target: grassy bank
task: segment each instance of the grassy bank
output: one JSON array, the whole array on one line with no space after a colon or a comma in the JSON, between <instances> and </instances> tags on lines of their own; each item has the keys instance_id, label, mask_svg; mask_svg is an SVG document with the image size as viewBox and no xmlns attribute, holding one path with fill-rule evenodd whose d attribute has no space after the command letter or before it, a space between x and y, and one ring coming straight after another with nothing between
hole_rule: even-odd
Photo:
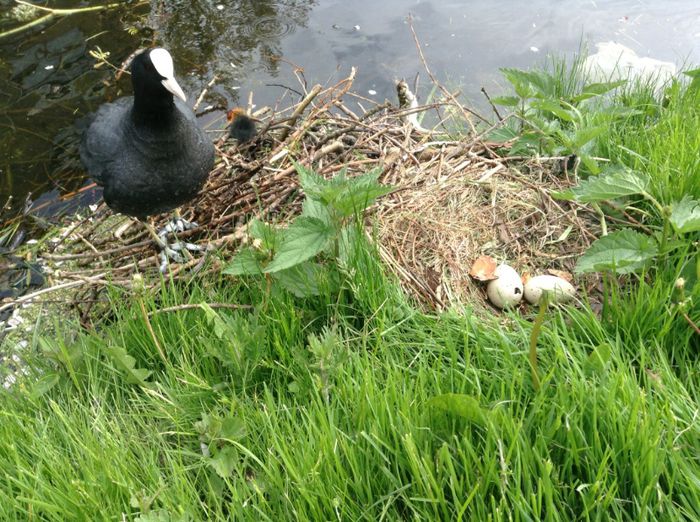
<instances>
[{"instance_id":1,"label":"grassy bank","mask_svg":"<svg viewBox=\"0 0 700 522\"><path fill-rule=\"evenodd\" d=\"M30 375L0 395L0 519L7 520L523 520L697 520L700 516L700 437L698 336L690 325L700 319L694 276L696 237L691 233L670 238L673 247L636 275L606 276L605 300L600 318L585 305L554 310L546 316L538 346L541 390L534 390L528 356L532 319L517 312L489 319L459 309L433 315L416 309L381 263L374 246L361 238L340 263L340 287L321 288L318 297L299 298L259 277L207 276L164 286L156 299L111 292L109 312L103 317L98 332L83 332L75 325L57 322L58 336L35 338ZM633 89L615 96L613 105L635 110L612 120L576 153L609 158L651 175L651 195L666 205L688 194L698 196L700 115L697 92L679 87L664 105ZM631 198L608 209L611 231L630 216L651 236L665 233L664 214L643 198ZM251 308L181 308L185 303L240 304ZM680 275L688 277L681 307L675 283ZM591 106L587 123L607 116Z\"/></svg>"}]
</instances>

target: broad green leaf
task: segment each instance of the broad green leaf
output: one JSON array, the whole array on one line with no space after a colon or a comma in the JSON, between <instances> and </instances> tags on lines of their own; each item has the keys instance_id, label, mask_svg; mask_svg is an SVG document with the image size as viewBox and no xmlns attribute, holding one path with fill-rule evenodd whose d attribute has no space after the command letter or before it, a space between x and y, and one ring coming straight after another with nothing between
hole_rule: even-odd
<instances>
[{"instance_id":1,"label":"broad green leaf","mask_svg":"<svg viewBox=\"0 0 700 522\"><path fill-rule=\"evenodd\" d=\"M219 433L217 434L218 438L236 441L243 439L247 433L246 424L240 417L230 416L223 419L221 423L221 427Z\"/></svg>"},{"instance_id":2,"label":"broad green leaf","mask_svg":"<svg viewBox=\"0 0 700 522\"><path fill-rule=\"evenodd\" d=\"M264 222L256 218L252 220L248 228L250 236L261 241L263 249L274 252L278 245L278 230L272 225Z\"/></svg>"},{"instance_id":3,"label":"broad green leaf","mask_svg":"<svg viewBox=\"0 0 700 522\"><path fill-rule=\"evenodd\" d=\"M594 127L586 127L576 130L572 136L572 146L574 150L578 150L605 132L609 128L606 126L598 126Z\"/></svg>"},{"instance_id":4,"label":"broad green leaf","mask_svg":"<svg viewBox=\"0 0 700 522\"><path fill-rule=\"evenodd\" d=\"M375 170L364 175L348 179L344 188L332 204L333 207L341 217L346 217L360 213L373 204L376 199L391 192L393 187L379 183L378 180L379 171Z\"/></svg>"},{"instance_id":5,"label":"broad green leaf","mask_svg":"<svg viewBox=\"0 0 700 522\"><path fill-rule=\"evenodd\" d=\"M514 96L503 96L499 97L495 97L491 100L494 104L504 106L513 107L517 106L520 102L521 98Z\"/></svg>"},{"instance_id":6,"label":"broad green leaf","mask_svg":"<svg viewBox=\"0 0 700 522\"><path fill-rule=\"evenodd\" d=\"M619 274L631 273L643 267L657 255L658 247L653 237L628 229L615 232L596 240L577 262L575 270L578 273L613 271Z\"/></svg>"},{"instance_id":7,"label":"broad green leaf","mask_svg":"<svg viewBox=\"0 0 700 522\"><path fill-rule=\"evenodd\" d=\"M136 361L133 357L129 355L125 348L117 346L112 346L107 349L107 353L111 356L111 359L116 365L120 369L126 374L127 382L131 384L138 384L142 386L148 386L146 379L150 376L152 372L144 369L135 368Z\"/></svg>"},{"instance_id":8,"label":"broad green leaf","mask_svg":"<svg viewBox=\"0 0 700 522\"><path fill-rule=\"evenodd\" d=\"M581 94L577 95L571 99L575 102L579 102L591 98L596 97L611 91L627 83L627 80L618 80L620 81L597 83L592 83L583 87Z\"/></svg>"},{"instance_id":9,"label":"broad green leaf","mask_svg":"<svg viewBox=\"0 0 700 522\"><path fill-rule=\"evenodd\" d=\"M230 324L226 321L214 310L206 303L200 303L200 307L204 311L208 321L212 328L215 336L222 341L232 342L235 337L235 332Z\"/></svg>"},{"instance_id":10,"label":"broad green leaf","mask_svg":"<svg viewBox=\"0 0 700 522\"><path fill-rule=\"evenodd\" d=\"M264 272L269 273L277 272L291 267L309 259L321 252L333 237L333 229L318 218L299 216L287 229L282 231L279 248L273 260L265 267Z\"/></svg>"},{"instance_id":11,"label":"broad green leaf","mask_svg":"<svg viewBox=\"0 0 700 522\"><path fill-rule=\"evenodd\" d=\"M330 226L332 223L332 218L326 204L318 200L306 197L302 205L302 216L311 217L319 219Z\"/></svg>"},{"instance_id":12,"label":"broad green leaf","mask_svg":"<svg viewBox=\"0 0 700 522\"><path fill-rule=\"evenodd\" d=\"M294 161L294 165L300 180L300 184L302 188L307 196L316 197L320 196L324 188L328 187L328 182L321 176L317 174L312 170Z\"/></svg>"},{"instance_id":13,"label":"broad green leaf","mask_svg":"<svg viewBox=\"0 0 700 522\"><path fill-rule=\"evenodd\" d=\"M524 133L523 135L514 142L510 150L510 155L527 154L532 154L538 152L542 143L542 138L540 134L532 132Z\"/></svg>"},{"instance_id":14,"label":"broad green leaf","mask_svg":"<svg viewBox=\"0 0 700 522\"><path fill-rule=\"evenodd\" d=\"M630 107L616 106L612 106L610 107L606 107L605 112L605 116L611 119L620 119L633 116L644 114L641 110Z\"/></svg>"},{"instance_id":15,"label":"broad green leaf","mask_svg":"<svg viewBox=\"0 0 700 522\"><path fill-rule=\"evenodd\" d=\"M612 351L610 343L602 343L594 348L594 349L589 355L584 363L584 371L589 375L603 372L611 359L611 353Z\"/></svg>"},{"instance_id":16,"label":"broad green leaf","mask_svg":"<svg viewBox=\"0 0 700 522\"><path fill-rule=\"evenodd\" d=\"M222 478L228 478L233 472L239 460L239 455L237 450L233 447L229 445L226 445L218 451L210 461L210 464L218 475Z\"/></svg>"},{"instance_id":17,"label":"broad green leaf","mask_svg":"<svg viewBox=\"0 0 700 522\"><path fill-rule=\"evenodd\" d=\"M495 130L487 135L486 140L498 143L504 143L514 139L518 137L519 133L515 130L509 127L502 127Z\"/></svg>"},{"instance_id":18,"label":"broad green leaf","mask_svg":"<svg viewBox=\"0 0 700 522\"><path fill-rule=\"evenodd\" d=\"M535 90L531 84L531 80L527 72L516 69L506 68L502 68L501 71L506 78L512 85L517 95L521 98L530 98L535 94Z\"/></svg>"},{"instance_id":19,"label":"broad green leaf","mask_svg":"<svg viewBox=\"0 0 700 522\"><path fill-rule=\"evenodd\" d=\"M696 78L700 78L700 68L696 68L698 69L688 70L690 71L684 71L683 74L687 76L695 79Z\"/></svg>"},{"instance_id":20,"label":"broad green leaf","mask_svg":"<svg viewBox=\"0 0 700 522\"><path fill-rule=\"evenodd\" d=\"M60 380L60 375L55 372L51 372L44 375L34 382L31 388L31 395L34 399L40 397L52 389Z\"/></svg>"},{"instance_id":21,"label":"broad green leaf","mask_svg":"<svg viewBox=\"0 0 700 522\"><path fill-rule=\"evenodd\" d=\"M263 271L262 265L258 257L259 255L258 251L251 247L243 247L234 257L230 263L223 269L222 273L230 275L254 275L261 274Z\"/></svg>"},{"instance_id":22,"label":"broad green leaf","mask_svg":"<svg viewBox=\"0 0 700 522\"><path fill-rule=\"evenodd\" d=\"M686 195L681 201L672 204L672 212L670 218L671 223L677 233L682 234L692 232L700 231L700 202Z\"/></svg>"},{"instance_id":23,"label":"broad green leaf","mask_svg":"<svg viewBox=\"0 0 700 522\"><path fill-rule=\"evenodd\" d=\"M530 103L530 106L538 110L548 112L553 114L562 120L569 122L573 122L576 118L572 113L561 106L560 104L553 100L549 99L544 99L540 100L536 100Z\"/></svg>"},{"instance_id":24,"label":"broad green leaf","mask_svg":"<svg viewBox=\"0 0 700 522\"><path fill-rule=\"evenodd\" d=\"M296 296L302 298L319 295L324 279L328 277L327 269L323 266L317 263L306 261L274 274L275 280L279 282L282 287Z\"/></svg>"},{"instance_id":25,"label":"broad green leaf","mask_svg":"<svg viewBox=\"0 0 700 522\"><path fill-rule=\"evenodd\" d=\"M482 425L485 424L486 414L475 397L469 395L452 393L432 397L427 403L429 408L434 408L450 414L456 415L476 424Z\"/></svg>"},{"instance_id":26,"label":"broad green leaf","mask_svg":"<svg viewBox=\"0 0 700 522\"><path fill-rule=\"evenodd\" d=\"M648 175L640 172L618 167L610 167L598 176L592 176L582 182L579 186L554 195L561 199L573 199L577 201L589 203L603 201L646 192L650 182Z\"/></svg>"}]
</instances>

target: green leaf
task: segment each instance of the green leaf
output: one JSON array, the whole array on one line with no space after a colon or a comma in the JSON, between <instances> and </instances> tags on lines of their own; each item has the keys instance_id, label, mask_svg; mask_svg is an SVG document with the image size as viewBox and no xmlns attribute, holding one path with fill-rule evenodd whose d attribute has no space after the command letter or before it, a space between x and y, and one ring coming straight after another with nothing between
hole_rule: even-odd
<instances>
[{"instance_id":1,"label":"green leaf","mask_svg":"<svg viewBox=\"0 0 700 522\"><path fill-rule=\"evenodd\" d=\"M376 199L391 192L393 187L379 183L378 178L380 171L376 169L368 173L354 178L347 179L345 185L331 205L337 212L340 216L345 217L360 213L368 207L373 204Z\"/></svg>"},{"instance_id":2,"label":"green leaf","mask_svg":"<svg viewBox=\"0 0 700 522\"><path fill-rule=\"evenodd\" d=\"M698 69L688 70L690 71L684 71L683 74L689 77L694 79L696 78L700 78L700 68L696 68Z\"/></svg>"},{"instance_id":3,"label":"green leaf","mask_svg":"<svg viewBox=\"0 0 700 522\"><path fill-rule=\"evenodd\" d=\"M499 97L495 97L491 100L494 104L504 106L513 107L517 106L520 102L521 98L514 96L503 96Z\"/></svg>"},{"instance_id":4,"label":"green leaf","mask_svg":"<svg viewBox=\"0 0 700 522\"><path fill-rule=\"evenodd\" d=\"M643 267L657 255L658 248L655 240L651 237L629 229L615 232L596 240L577 262L575 270L578 273L613 271L619 274L631 273Z\"/></svg>"},{"instance_id":5,"label":"green leaf","mask_svg":"<svg viewBox=\"0 0 700 522\"><path fill-rule=\"evenodd\" d=\"M531 98L535 93L535 91L531 84L529 75L524 71L508 68L502 68L501 72L512 85L517 95L521 98Z\"/></svg>"},{"instance_id":6,"label":"green leaf","mask_svg":"<svg viewBox=\"0 0 700 522\"><path fill-rule=\"evenodd\" d=\"M589 355L584 363L584 370L588 375L599 374L603 372L610 361L612 349L610 343L603 343L594 348L594 349Z\"/></svg>"},{"instance_id":7,"label":"green leaf","mask_svg":"<svg viewBox=\"0 0 700 522\"><path fill-rule=\"evenodd\" d=\"M239 441L245 437L247 433L246 423L240 417L230 416L222 420L220 431L217 435L218 438L225 439L231 441Z\"/></svg>"},{"instance_id":8,"label":"green leaf","mask_svg":"<svg viewBox=\"0 0 700 522\"><path fill-rule=\"evenodd\" d=\"M333 229L318 218L300 216L285 230L281 234L280 246L274 258L265 268L264 273L270 273L277 272L291 267L309 259L316 255L324 249L333 236Z\"/></svg>"},{"instance_id":9,"label":"green leaf","mask_svg":"<svg viewBox=\"0 0 700 522\"><path fill-rule=\"evenodd\" d=\"M529 155L538 152L542 143L542 137L540 134L532 132L528 132L522 134L513 144L510 150L510 155L516 155L520 154Z\"/></svg>"},{"instance_id":10,"label":"green leaf","mask_svg":"<svg viewBox=\"0 0 700 522\"><path fill-rule=\"evenodd\" d=\"M608 130L608 126L602 125L601 126L591 127L586 127L576 130L571 137L572 143L572 147L574 150L578 150Z\"/></svg>"},{"instance_id":11,"label":"green leaf","mask_svg":"<svg viewBox=\"0 0 700 522\"><path fill-rule=\"evenodd\" d=\"M578 102L602 95L615 89L627 83L627 80L618 80L620 81L597 83L592 83L583 87L581 94L573 97L571 101Z\"/></svg>"},{"instance_id":12,"label":"green leaf","mask_svg":"<svg viewBox=\"0 0 700 522\"><path fill-rule=\"evenodd\" d=\"M206 303L200 303L200 308L204 311L208 321L212 328L215 336L222 341L230 341L235 337L235 333L231 325L226 322L221 316Z\"/></svg>"},{"instance_id":13,"label":"green leaf","mask_svg":"<svg viewBox=\"0 0 700 522\"><path fill-rule=\"evenodd\" d=\"M559 199L572 199L581 202L593 203L646 192L650 182L648 175L640 172L618 167L608 167L604 172L597 176L592 176L585 180L577 187L555 194Z\"/></svg>"},{"instance_id":14,"label":"green leaf","mask_svg":"<svg viewBox=\"0 0 700 522\"><path fill-rule=\"evenodd\" d=\"M255 275L263 273L262 264L259 259L259 252L255 249L251 247L243 247L234 257L232 261L224 268L222 272L229 275Z\"/></svg>"},{"instance_id":15,"label":"green leaf","mask_svg":"<svg viewBox=\"0 0 700 522\"><path fill-rule=\"evenodd\" d=\"M672 212L670 218L671 223L677 233L682 234L692 232L700 231L700 202L694 199L689 196L685 196L681 201L672 203Z\"/></svg>"},{"instance_id":16,"label":"green leaf","mask_svg":"<svg viewBox=\"0 0 700 522\"><path fill-rule=\"evenodd\" d=\"M306 197L302 205L302 216L311 217L319 219L330 226L332 223L332 218L330 213L326 204L318 200Z\"/></svg>"},{"instance_id":17,"label":"green leaf","mask_svg":"<svg viewBox=\"0 0 700 522\"><path fill-rule=\"evenodd\" d=\"M238 451L234 447L227 445L220 449L213 458L210 459L210 464L218 475L222 478L228 478L233 472L239 459Z\"/></svg>"},{"instance_id":18,"label":"green leaf","mask_svg":"<svg viewBox=\"0 0 700 522\"><path fill-rule=\"evenodd\" d=\"M275 251L278 245L278 231L275 227L256 218L250 222L248 230L251 237L260 240L262 243L262 248L269 251Z\"/></svg>"},{"instance_id":19,"label":"green leaf","mask_svg":"<svg viewBox=\"0 0 700 522\"><path fill-rule=\"evenodd\" d=\"M142 386L147 386L150 384L146 380L151 374L152 372L144 369L140 369L135 366L136 361L133 357L129 355L125 348L117 346L111 346L106 350L115 364L122 372L126 374L127 382L131 384L138 384Z\"/></svg>"},{"instance_id":20,"label":"green leaf","mask_svg":"<svg viewBox=\"0 0 700 522\"><path fill-rule=\"evenodd\" d=\"M539 100L536 100L530 103L530 106L538 110L548 112L553 114L562 120L569 122L573 122L576 118L572 113L561 106L560 104L553 100L547 99L543 99Z\"/></svg>"},{"instance_id":21,"label":"green leaf","mask_svg":"<svg viewBox=\"0 0 700 522\"><path fill-rule=\"evenodd\" d=\"M487 135L486 140L498 143L502 143L507 142L519 136L519 133L515 130L509 127L502 127L495 130Z\"/></svg>"},{"instance_id":22,"label":"green leaf","mask_svg":"<svg viewBox=\"0 0 700 522\"><path fill-rule=\"evenodd\" d=\"M323 177L317 174L312 170L294 161L294 165L300 180L300 184L306 195L312 197L320 197L323 191L329 184Z\"/></svg>"},{"instance_id":23,"label":"green leaf","mask_svg":"<svg viewBox=\"0 0 700 522\"><path fill-rule=\"evenodd\" d=\"M38 398L40 397L52 389L60 380L60 374L53 372L44 375L34 382L31 388L31 396L34 398Z\"/></svg>"},{"instance_id":24,"label":"green leaf","mask_svg":"<svg viewBox=\"0 0 700 522\"><path fill-rule=\"evenodd\" d=\"M296 296L302 298L320 295L320 289L327 278L328 280L328 269L317 263L307 261L281 271L274 274L275 280L279 282L282 287Z\"/></svg>"},{"instance_id":25,"label":"green leaf","mask_svg":"<svg viewBox=\"0 0 700 522\"><path fill-rule=\"evenodd\" d=\"M451 414L461 417L476 424L485 425L486 414L475 397L463 394L449 393L433 397L427 402L429 408L433 408Z\"/></svg>"}]
</instances>

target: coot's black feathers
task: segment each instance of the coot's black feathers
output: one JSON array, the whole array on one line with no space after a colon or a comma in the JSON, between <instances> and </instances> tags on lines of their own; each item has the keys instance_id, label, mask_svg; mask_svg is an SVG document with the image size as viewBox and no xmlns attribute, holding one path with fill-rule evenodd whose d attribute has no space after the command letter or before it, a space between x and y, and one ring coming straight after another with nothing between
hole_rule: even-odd
<instances>
[{"instance_id":1,"label":"coot's black feathers","mask_svg":"<svg viewBox=\"0 0 700 522\"><path fill-rule=\"evenodd\" d=\"M132 70L135 97L126 97L100 107L93 122L83 137L80 150L81 159L91 177L104 188L104 199L109 206L116 211L140 218L174 209L195 197L205 182L214 162L214 146L199 126L192 111L161 85L160 76L148 59L146 51L134 59Z\"/></svg>"}]
</instances>

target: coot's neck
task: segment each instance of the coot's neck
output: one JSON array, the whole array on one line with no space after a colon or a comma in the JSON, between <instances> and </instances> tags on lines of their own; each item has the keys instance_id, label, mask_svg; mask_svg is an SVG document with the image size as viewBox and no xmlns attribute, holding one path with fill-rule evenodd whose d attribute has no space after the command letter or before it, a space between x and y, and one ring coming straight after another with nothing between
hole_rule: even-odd
<instances>
[{"instance_id":1,"label":"coot's neck","mask_svg":"<svg viewBox=\"0 0 700 522\"><path fill-rule=\"evenodd\" d=\"M173 120L176 108L175 109L174 98L172 94L163 88L158 92L150 92L146 89L140 89L134 86L134 104L132 112L132 118L135 123L139 125L145 125L151 127L161 127L170 124Z\"/></svg>"}]
</instances>

